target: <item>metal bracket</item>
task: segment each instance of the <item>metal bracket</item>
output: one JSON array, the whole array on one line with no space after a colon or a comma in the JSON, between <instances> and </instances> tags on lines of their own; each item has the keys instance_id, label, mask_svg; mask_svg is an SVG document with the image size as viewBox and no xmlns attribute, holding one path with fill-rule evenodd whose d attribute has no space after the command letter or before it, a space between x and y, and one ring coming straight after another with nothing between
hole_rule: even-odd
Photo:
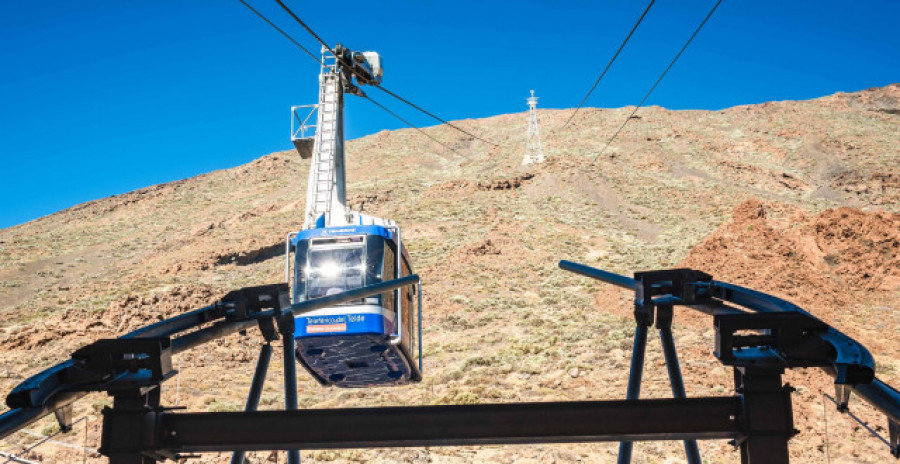
<instances>
[{"instance_id":1,"label":"metal bracket","mask_svg":"<svg viewBox=\"0 0 900 464\"><path fill-rule=\"evenodd\" d=\"M107 407L102 411L103 421L101 440L101 445L98 452L109 458L110 464L127 463L152 463L169 459L176 460L181 457L178 452L155 449L154 445L158 439L156 435L161 431L160 418L167 409L149 404L140 405L139 401L127 406L116 405L112 408Z\"/></svg>"},{"instance_id":2,"label":"metal bracket","mask_svg":"<svg viewBox=\"0 0 900 464\"><path fill-rule=\"evenodd\" d=\"M56 409L54 412L55 418L56 418L61 431L65 433L71 431L73 423L73 405L69 404L61 408Z\"/></svg>"},{"instance_id":3,"label":"metal bracket","mask_svg":"<svg viewBox=\"0 0 900 464\"><path fill-rule=\"evenodd\" d=\"M777 357L780 364L795 366L830 365L832 363L824 359L806 360L796 360L784 355L802 344L806 335L811 332L824 332L828 326L818 320L796 312L782 312L780 313L747 313L719 314L714 316L714 325L716 329L716 345L715 354L720 361L727 365L745 365L759 362L766 358Z\"/></svg>"},{"instance_id":4,"label":"metal bracket","mask_svg":"<svg viewBox=\"0 0 900 464\"><path fill-rule=\"evenodd\" d=\"M716 330L716 347L715 354L725 365L747 365L761 363L778 363L788 367L832 367L836 373L835 384L855 385L871 383L874 377L873 360L867 351L851 339L836 331L820 320L802 311L785 311L779 312L718 314L713 317Z\"/></svg>"},{"instance_id":5,"label":"metal bracket","mask_svg":"<svg viewBox=\"0 0 900 464\"><path fill-rule=\"evenodd\" d=\"M836 372L835 379L835 384L847 384L851 385L871 383L875 375L874 357L864 347L845 335L829 326L824 334L820 334L820 338L832 346L835 354L832 363Z\"/></svg>"},{"instance_id":6,"label":"metal bracket","mask_svg":"<svg viewBox=\"0 0 900 464\"><path fill-rule=\"evenodd\" d=\"M295 319L292 313L288 311L284 311L281 315L274 318L278 329L282 337L287 338L293 338L295 329Z\"/></svg>"},{"instance_id":7,"label":"metal bracket","mask_svg":"<svg viewBox=\"0 0 900 464\"><path fill-rule=\"evenodd\" d=\"M700 271L689 269L675 269L638 272L634 273L634 289L635 293L634 302L635 307L634 314L637 323L646 326L652 325L654 318L654 308L661 305L671 307L676 304L695 304L709 298L696 292L695 282L708 282L712 280L711 276ZM663 325L667 324L664 315ZM671 323L671 317L669 317L669 327ZM660 322L657 315L657 325ZM661 296L663 298L653 298Z\"/></svg>"},{"instance_id":8,"label":"metal bracket","mask_svg":"<svg viewBox=\"0 0 900 464\"><path fill-rule=\"evenodd\" d=\"M288 283L280 283L251 287L247 287L228 293L221 301L227 308L225 316L227 320L246 320L255 314L268 309L280 310L290 305L288 294L289 288ZM279 338L275 322L272 317L258 318L258 325L265 341L270 342Z\"/></svg>"},{"instance_id":9,"label":"metal bracket","mask_svg":"<svg viewBox=\"0 0 900 464\"><path fill-rule=\"evenodd\" d=\"M712 276L703 272L691 269L681 268L680 269L648 271L634 273L635 306L640 306L650 304L654 296L665 295L670 295L681 300L673 303L687 305L696 304L709 299L706 295L697 291L696 282L712 282Z\"/></svg>"},{"instance_id":10,"label":"metal bracket","mask_svg":"<svg viewBox=\"0 0 900 464\"><path fill-rule=\"evenodd\" d=\"M282 295L288 292L288 283L273 284L249 287L242 288L228 293L221 301L227 308L225 314L226 319L230 321L241 320L246 320L252 315L267 309L281 309L281 303Z\"/></svg>"},{"instance_id":11,"label":"metal bracket","mask_svg":"<svg viewBox=\"0 0 900 464\"><path fill-rule=\"evenodd\" d=\"M656 310L656 326L658 330L671 331L674 314L674 309L672 304L658 304Z\"/></svg>"},{"instance_id":12,"label":"metal bracket","mask_svg":"<svg viewBox=\"0 0 900 464\"><path fill-rule=\"evenodd\" d=\"M635 302L634 310L633 314L637 325L645 327L650 327L653 323L655 306L651 303L649 304L639 305Z\"/></svg>"},{"instance_id":13,"label":"metal bracket","mask_svg":"<svg viewBox=\"0 0 900 464\"><path fill-rule=\"evenodd\" d=\"M842 384L835 384L835 401L838 411L843 413L849 411L849 401L851 396L852 390L849 386Z\"/></svg>"},{"instance_id":14,"label":"metal bracket","mask_svg":"<svg viewBox=\"0 0 900 464\"><path fill-rule=\"evenodd\" d=\"M260 318L258 321L258 325L261 333L263 337L266 342L270 342L279 339L279 332L276 326L274 319L275 318L267 317L265 318Z\"/></svg>"},{"instance_id":15,"label":"metal bracket","mask_svg":"<svg viewBox=\"0 0 900 464\"><path fill-rule=\"evenodd\" d=\"M74 366L70 373L70 382L78 385L81 391L99 390L114 393L121 390L134 389L155 386L178 373L173 369L171 358L172 351L170 337L154 337L150 338L115 339L103 339L75 351L72 355Z\"/></svg>"}]
</instances>

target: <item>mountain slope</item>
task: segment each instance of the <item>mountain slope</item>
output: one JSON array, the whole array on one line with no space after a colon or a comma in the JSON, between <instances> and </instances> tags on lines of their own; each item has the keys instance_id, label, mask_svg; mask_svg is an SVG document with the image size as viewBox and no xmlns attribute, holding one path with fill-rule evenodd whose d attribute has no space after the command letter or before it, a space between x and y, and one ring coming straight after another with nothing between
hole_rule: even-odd
<instances>
[{"instance_id":1,"label":"mountain slope","mask_svg":"<svg viewBox=\"0 0 900 464\"><path fill-rule=\"evenodd\" d=\"M361 391L328 390L301 376L301 408L319 407L614 398L624 395L632 330L627 295L556 269L558 259L568 259L622 273L688 263L740 284L760 285L755 269L766 269L772 258L758 252L757 260L738 263L744 273L727 270L733 261L714 261L721 254L707 241L723 235L743 247L759 238L746 230L744 201L758 201L763 209L793 208L809 225L829 216L828 208L849 207L856 214L890 216L900 211L900 85L804 101L767 103L714 111L670 111L655 107L642 109L605 153L593 161L630 109L584 109L567 129L559 129L572 110L539 111L548 163L521 168L527 116L516 114L453 123L501 144L496 148L439 126L425 130L456 149L450 152L411 130L383 131L348 143L348 189L351 202L369 213L398 220L425 288L425 382L410 387ZM96 338L115 336L147 322L206 304L233 288L282 280L284 234L301 226L308 165L292 152L278 152L237 167L83 204L0 232L0 390L7 391L24 378L63 359L77 347ZM179 401L194 409L240 409L251 376L258 337L250 333L182 356ZM318 452L316 459L455 462L612 460L615 444ZM690 396L729 393L731 375L710 356L711 321L676 315L676 333ZM847 333L872 346L883 377L899 384L896 344L879 343L879 333L863 329L868 315L896 312L900 298L893 287L871 289L848 303ZM842 460L877 461L886 452L841 420L831 420L831 457ZM792 452L804 461L823 460L821 423L810 420L804 434L792 440ZM650 345L645 397L669 396L658 348ZM656 463L679 455L679 443L638 444L635 459ZM711 441L700 448L711 461L735 462L738 456L725 444ZM279 367L273 365L264 398L265 408L279 407ZM47 445L36 450L45 462L66 462L63 450ZM107 400L98 396L80 412L93 414ZM833 317L835 304L806 308ZM165 385L164 403L175 404L174 387ZM897 325L886 324L887 339L897 340ZM796 282L801 289L817 286L813 278ZM15 452L21 435L0 448ZM838 245L832 254L842 263L846 249Z\"/></svg>"}]
</instances>

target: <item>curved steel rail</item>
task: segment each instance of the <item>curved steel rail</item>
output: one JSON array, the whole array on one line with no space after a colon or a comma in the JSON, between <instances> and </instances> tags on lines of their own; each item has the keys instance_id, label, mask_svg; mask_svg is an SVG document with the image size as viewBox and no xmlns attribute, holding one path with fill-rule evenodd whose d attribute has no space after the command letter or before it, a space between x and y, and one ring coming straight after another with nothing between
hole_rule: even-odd
<instances>
[{"instance_id":1,"label":"curved steel rail","mask_svg":"<svg viewBox=\"0 0 900 464\"><path fill-rule=\"evenodd\" d=\"M831 366L817 366L836 379L836 384L849 389L896 423L900 423L900 392L875 377L874 359L865 346L830 326L796 305L780 298L733 284L710 280L687 283L688 289L694 292L693 303L684 303L683 295L670 295L666 297L669 303L680 304L690 307L706 306L711 302L702 302L703 298L712 299L714 304L729 303L740 306L756 313L792 313L801 315L821 325L821 329L812 335L820 339L821 344L829 348L823 355L831 360ZM562 259L558 265L562 269L630 290L636 290L639 284L635 279Z\"/></svg>"},{"instance_id":2,"label":"curved steel rail","mask_svg":"<svg viewBox=\"0 0 900 464\"><path fill-rule=\"evenodd\" d=\"M418 274L401 278L294 304L285 309L275 309L257 312L240 317L235 317L234 308L227 304L218 303L165 320L136 330L120 337L125 339L168 337L211 322L211 325L177 337L171 340L171 353L176 354L220 337L251 328L266 319L291 314L298 316L311 311L329 307L410 285L419 283ZM7 397L7 405L12 409L0 415L0 439L80 399L90 390L77 381L79 360L73 358L43 371L23 381Z\"/></svg>"}]
</instances>

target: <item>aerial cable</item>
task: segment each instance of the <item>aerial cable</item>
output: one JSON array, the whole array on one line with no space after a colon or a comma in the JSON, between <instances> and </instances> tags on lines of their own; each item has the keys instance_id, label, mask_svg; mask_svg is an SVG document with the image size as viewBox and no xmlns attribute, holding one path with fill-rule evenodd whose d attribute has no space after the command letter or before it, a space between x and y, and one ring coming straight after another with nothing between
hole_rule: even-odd
<instances>
[{"instance_id":1,"label":"aerial cable","mask_svg":"<svg viewBox=\"0 0 900 464\"><path fill-rule=\"evenodd\" d=\"M368 100L372 103L393 116L405 124L414 129L431 140L447 149L466 157L466 156L452 147L449 146L439 140L408 121L397 114L376 101L366 94L364 98Z\"/></svg>"},{"instance_id":2,"label":"aerial cable","mask_svg":"<svg viewBox=\"0 0 900 464\"><path fill-rule=\"evenodd\" d=\"M241 3L262 19L273 28L279 32L290 41L296 45L319 63L325 66L323 62L316 56L281 29L261 13L243 0L239 0ZM438 143L447 148L453 150L452 148L442 143L433 137L421 130L382 105L373 100L368 96L364 96L377 106L428 137L434 140Z\"/></svg>"},{"instance_id":3,"label":"aerial cable","mask_svg":"<svg viewBox=\"0 0 900 464\"><path fill-rule=\"evenodd\" d=\"M25 455L29 452L60 434L70 431L74 425L87 420L87 416L83 416L68 425L68 427L61 427L55 432L47 436L43 436L43 438L34 444L24 448L17 454L21 455ZM8 458L3 464L7 464L14 461L18 461L17 456L11 453ZM86 423L85 427L87 427Z\"/></svg>"},{"instance_id":4,"label":"aerial cable","mask_svg":"<svg viewBox=\"0 0 900 464\"><path fill-rule=\"evenodd\" d=\"M594 158L593 162L595 162L606 150L628 122L642 106L661 81L693 40L722 2L722 0L718 0L717 2L709 12L684 45L640 102L612 136L598 155Z\"/></svg>"},{"instance_id":5,"label":"aerial cable","mask_svg":"<svg viewBox=\"0 0 900 464\"><path fill-rule=\"evenodd\" d=\"M346 67L351 68L349 64L336 54L334 50L319 36L303 21L286 5L280 0L275 0L289 15L318 41L323 46Z\"/></svg>"},{"instance_id":6,"label":"aerial cable","mask_svg":"<svg viewBox=\"0 0 900 464\"><path fill-rule=\"evenodd\" d=\"M494 146L499 146L499 144L495 143L473 134L439 117L416 105L393 92L385 88L379 84L375 84L376 87L391 96L412 107L436 120L437 120L454 129L476 139Z\"/></svg>"},{"instance_id":7,"label":"aerial cable","mask_svg":"<svg viewBox=\"0 0 900 464\"><path fill-rule=\"evenodd\" d=\"M497 144L487 140L463 129L441 118L378 84L373 83L371 84L393 97L434 119L456 130L476 139L494 146L500 146ZM284 3L280 0L275 0L292 18L306 30L323 46L352 74L356 74L353 70L351 64L346 62L342 57L335 53L335 50L317 34ZM365 76L359 76L357 73L357 77L362 77L366 80Z\"/></svg>"},{"instance_id":8,"label":"aerial cable","mask_svg":"<svg viewBox=\"0 0 900 464\"><path fill-rule=\"evenodd\" d=\"M366 94L364 97L374 104L410 127L416 130L440 145L464 157L469 158L457 150L445 144L398 115L373 99ZM325 66L323 62L316 56L281 29L261 13L248 4L243 0L238 0L245 6L262 19L268 24L301 49L323 66ZM315 38L319 39L319 37L313 33Z\"/></svg>"},{"instance_id":9,"label":"aerial cable","mask_svg":"<svg viewBox=\"0 0 900 464\"><path fill-rule=\"evenodd\" d=\"M577 114L592 93L598 85L631 37L646 15L655 2L655 0L651 0L641 15L617 50L593 85L587 93L573 113L561 128L565 128Z\"/></svg>"},{"instance_id":10,"label":"aerial cable","mask_svg":"<svg viewBox=\"0 0 900 464\"><path fill-rule=\"evenodd\" d=\"M325 65L318 56L314 54L309 50L294 39L284 31L277 26L261 13L255 9L244 0L239 0L241 3L276 30L293 43L308 55L312 58L318 62L323 66Z\"/></svg>"}]
</instances>

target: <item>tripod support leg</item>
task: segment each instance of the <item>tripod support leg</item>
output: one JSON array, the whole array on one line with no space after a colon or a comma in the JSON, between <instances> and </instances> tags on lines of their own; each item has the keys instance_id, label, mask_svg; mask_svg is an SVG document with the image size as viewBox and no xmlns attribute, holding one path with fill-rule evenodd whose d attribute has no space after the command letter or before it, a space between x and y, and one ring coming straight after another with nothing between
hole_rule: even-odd
<instances>
[{"instance_id":1,"label":"tripod support leg","mask_svg":"<svg viewBox=\"0 0 900 464\"><path fill-rule=\"evenodd\" d=\"M260 399L267 372L272 352L271 343L267 343L261 346L259 357L245 408L246 412L256 411ZM232 456L231 464L243 464L244 460L244 451L235 451Z\"/></svg>"},{"instance_id":2,"label":"tripod support leg","mask_svg":"<svg viewBox=\"0 0 900 464\"><path fill-rule=\"evenodd\" d=\"M282 337L283 345L284 381L285 405L285 409L289 411L298 409L296 369L296 360L294 330L294 316L287 310L284 315L279 318L277 322ZM300 464L299 450L288 450L287 455L287 464Z\"/></svg>"},{"instance_id":3,"label":"tripod support leg","mask_svg":"<svg viewBox=\"0 0 900 464\"><path fill-rule=\"evenodd\" d=\"M673 397L677 399L687 398L671 327L673 316L673 307L670 305L659 305L657 308L657 320L656 324L659 331L660 339L665 359L672 391ZM701 464L702 462L696 440L684 440L684 444L687 461L690 464Z\"/></svg>"},{"instance_id":4,"label":"tripod support leg","mask_svg":"<svg viewBox=\"0 0 900 464\"><path fill-rule=\"evenodd\" d=\"M634 343L628 384L626 398L628 400L634 400L639 399L645 354L648 329L649 324L638 315L638 309L635 314L638 321L635 331ZM618 458L618 464L630 464L632 451L633 443L628 441L622 441L620 444Z\"/></svg>"}]
</instances>

